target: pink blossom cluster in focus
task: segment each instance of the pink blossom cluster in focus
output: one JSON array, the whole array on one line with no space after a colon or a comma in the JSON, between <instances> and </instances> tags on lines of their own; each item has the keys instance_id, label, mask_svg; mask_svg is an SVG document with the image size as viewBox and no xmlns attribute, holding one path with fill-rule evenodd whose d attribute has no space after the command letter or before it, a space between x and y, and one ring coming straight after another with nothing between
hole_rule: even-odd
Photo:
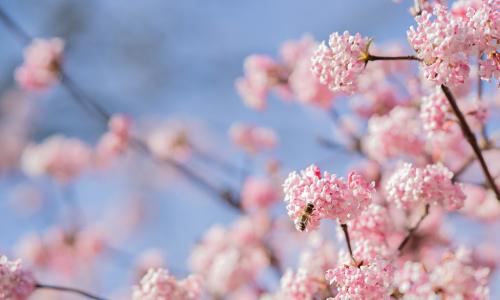
<instances>
[{"instance_id":1,"label":"pink blossom cluster in focus","mask_svg":"<svg viewBox=\"0 0 500 300\"><path fill-rule=\"evenodd\" d=\"M202 291L202 281L200 277L195 275L191 275L184 279L178 280L167 271L169 270L161 269L149 269L140 282L139 285L134 286L132 297L133 300L166 300L170 299L187 300L194 300L201 299Z\"/></svg>"},{"instance_id":2,"label":"pink blossom cluster in focus","mask_svg":"<svg viewBox=\"0 0 500 300\"><path fill-rule=\"evenodd\" d=\"M0 256L0 299L5 300L26 300L33 293L36 284L32 273L24 269L20 261L21 260L11 261L5 256Z\"/></svg>"}]
</instances>

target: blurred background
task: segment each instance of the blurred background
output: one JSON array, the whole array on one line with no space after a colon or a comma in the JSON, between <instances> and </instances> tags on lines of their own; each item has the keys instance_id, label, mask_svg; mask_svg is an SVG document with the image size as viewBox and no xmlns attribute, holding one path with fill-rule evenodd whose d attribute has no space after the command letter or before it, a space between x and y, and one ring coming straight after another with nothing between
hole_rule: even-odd
<instances>
[{"instance_id":1,"label":"blurred background","mask_svg":"<svg viewBox=\"0 0 500 300\"><path fill-rule=\"evenodd\" d=\"M143 125L154 121L173 120L188 123L199 146L237 166L253 168L245 156L233 148L227 137L228 128L235 120L272 127L279 134L279 146L261 159L277 156L286 170L302 168L313 162L321 162L321 167L342 175L348 166L355 162L355 157L329 151L316 143L317 136L331 136L334 129L329 117L323 110L275 100L272 95L267 110L258 112L246 108L234 89L234 80L241 75L244 58L254 52L276 56L282 42L310 33L318 40L326 40L331 32L348 30L373 37L376 42L405 41L407 28L414 22L407 10L412 1L398 5L389 0L363 1L303 0L226 0L184 1L164 0L122 1L15 0L1 2L1 7L33 37L62 37L66 42L64 62L66 70L79 85L108 111L126 113ZM151 247L160 249L173 272L182 276L189 273L185 262L192 246L210 226L216 223L226 224L236 219L239 214L220 201L201 191L182 178L159 168L144 158L141 164L132 161L103 173L85 174L69 188L62 188L48 179L29 179L19 171L12 170L0 176L0 252L10 254L17 241L28 232L40 232L60 222L58 215L67 208L64 203L69 196L79 206L87 223L96 224L124 218L123 211L140 200L145 207L145 221L130 234L120 239L115 259L101 258L99 271L85 281L101 294L108 295L131 284L129 268L131 256ZM45 94L18 94L12 73L22 62L23 43L0 24L0 101L10 97L29 98L34 112L27 121L30 139L38 141L56 133L79 138L90 144L96 143L104 129L95 118L79 108L60 85ZM237 189L240 183L238 179L211 173L210 169L200 166L199 171ZM21 197L35 198L44 205L27 212L18 202ZM481 239L467 223L471 235L462 235L463 241L470 243ZM279 208L279 214L285 214L284 206ZM492 289L498 296L498 287Z\"/></svg>"}]
</instances>

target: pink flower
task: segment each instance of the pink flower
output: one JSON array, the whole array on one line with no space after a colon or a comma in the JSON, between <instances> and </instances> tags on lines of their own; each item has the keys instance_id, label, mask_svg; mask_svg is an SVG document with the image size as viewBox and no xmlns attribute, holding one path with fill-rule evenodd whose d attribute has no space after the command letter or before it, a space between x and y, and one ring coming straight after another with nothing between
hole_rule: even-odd
<instances>
[{"instance_id":1,"label":"pink flower","mask_svg":"<svg viewBox=\"0 0 500 300\"><path fill-rule=\"evenodd\" d=\"M118 114L112 116L108 123L108 131L101 138L97 146L97 152L101 160L106 161L112 158L117 156L125 151L128 145L129 138L130 124L130 119L124 115Z\"/></svg>"},{"instance_id":2,"label":"pink flower","mask_svg":"<svg viewBox=\"0 0 500 300\"><path fill-rule=\"evenodd\" d=\"M325 289L325 285L321 283L322 277L318 278L310 275L305 269L298 269L296 273L289 269L282 277L280 283L280 295L281 299L298 300L319 299L323 299L325 295L321 296L322 289Z\"/></svg>"},{"instance_id":3,"label":"pink flower","mask_svg":"<svg viewBox=\"0 0 500 300\"><path fill-rule=\"evenodd\" d=\"M370 156L378 161L382 161L399 156L417 157L424 152L425 142L422 136L422 132L421 125L418 118L418 113L414 108L408 107L398 106L391 110L389 114L382 116L373 115L368 122L368 132L363 141L363 147Z\"/></svg>"},{"instance_id":4,"label":"pink flower","mask_svg":"<svg viewBox=\"0 0 500 300\"><path fill-rule=\"evenodd\" d=\"M406 163L396 171L386 184L387 200L395 203L400 208L409 209L422 204L432 204L439 205L450 211L459 209L463 206L465 198L461 185L452 183L453 173L444 166L440 164L428 165L424 168L417 168L408 163Z\"/></svg>"},{"instance_id":5,"label":"pink flower","mask_svg":"<svg viewBox=\"0 0 500 300\"><path fill-rule=\"evenodd\" d=\"M281 48L281 55L285 63L291 71L288 81L291 90L296 98L301 102L318 106L327 109L331 107L335 95L324 85L320 83L318 78L313 73L311 69L311 62L310 58L317 46L317 44L311 36L307 35L297 41L289 41L284 43Z\"/></svg>"},{"instance_id":6,"label":"pink flower","mask_svg":"<svg viewBox=\"0 0 500 300\"><path fill-rule=\"evenodd\" d=\"M422 98L422 100L420 116L424 130L426 130L430 136L439 131L447 131L449 124L449 115L450 107L448 101L443 93L440 89L435 89L434 92L427 96Z\"/></svg>"},{"instance_id":7,"label":"pink flower","mask_svg":"<svg viewBox=\"0 0 500 300\"><path fill-rule=\"evenodd\" d=\"M288 75L286 70L279 64L269 57L264 55L251 55L245 59L244 66L244 77L237 79L235 85L238 92L243 99L244 103L251 108L260 110L266 108L267 93L273 88L286 83Z\"/></svg>"},{"instance_id":8,"label":"pink flower","mask_svg":"<svg viewBox=\"0 0 500 300\"><path fill-rule=\"evenodd\" d=\"M438 85L443 84L450 86L455 86L464 83L469 75L469 65L468 56L470 49L470 39L465 22L459 18L453 17L441 4L435 4L433 13L424 10L421 15L415 18L418 24L416 30L412 25L407 33L409 42L417 53L417 55L422 61L421 65L426 78Z\"/></svg>"},{"instance_id":9,"label":"pink flower","mask_svg":"<svg viewBox=\"0 0 500 300\"><path fill-rule=\"evenodd\" d=\"M247 177L243 185L241 192L241 200L242 206L246 209L250 209L254 208L259 209L266 209L277 201L279 196L279 192L276 188L274 184L268 179L252 177Z\"/></svg>"},{"instance_id":10,"label":"pink flower","mask_svg":"<svg viewBox=\"0 0 500 300\"><path fill-rule=\"evenodd\" d=\"M369 44L369 39L358 34L352 36L347 31L340 35L336 32L330 35L328 46L324 42L319 45L311 59L313 72L319 78L321 83L327 85L330 90L335 91L341 91L351 94L357 91L357 78L364 68Z\"/></svg>"},{"instance_id":11,"label":"pink flower","mask_svg":"<svg viewBox=\"0 0 500 300\"><path fill-rule=\"evenodd\" d=\"M430 275L430 279L435 289L437 289L444 298L453 299L462 299L485 300L490 299L489 295L488 280L491 271L487 268L477 267L474 266L470 251L464 248L459 248L453 253L447 253L439 264L434 269Z\"/></svg>"},{"instance_id":12,"label":"pink flower","mask_svg":"<svg viewBox=\"0 0 500 300\"><path fill-rule=\"evenodd\" d=\"M199 244L195 246L190 256L189 261L191 268L205 279L206 288L210 291L218 295L225 295L231 293L248 284L254 283L257 277L269 264L269 260L267 252L262 243L262 236L268 228L258 216L254 216L241 219L229 228L224 228L220 226L213 226L205 235Z\"/></svg>"},{"instance_id":13,"label":"pink flower","mask_svg":"<svg viewBox=\"0 0 500 300\"><path fill-rule=\"evenodd\" d=\"M24 64L15 70L15 79L21 87L28 90L39 91L47 89L51 86L58 80L64 45L64 41L59 38L54 38L50 39L34 39L32 43L27 47L24 53Z\"/></svg>"},{"instance_id":14,"label":"pink flower","mask_svg":"<svg viewBox=\"0 0 500 300\"><path fill-rule=\"evenodd\" d=\"M500 53L496 52L491 52L493 53L488 54L486 59L482 60L480 60L479 65L480 65L480 69L479 73L481 77L481 79L489 81L493 78L494 79L498 81L500 80Z\"/></svg>"},{"instance_id":15,"label":"pink flower","mask_svg":"<svg viewBox=\"0 0 500 300\"><path fill-rule=\"evenodd\" d=\"M21 264L20 260L13 261L9 261L6 256L0 256L0 299L11 300L26 300L32 294L35 289L36 282L31 272L25 270Z\"/></svg>"},{"instance_id":16,"label":"pink flower","mask_svg":"<svg viewBox=\"0 0 500 300\"><path fill-rule=\"evenodd\" d=\"M188 159L191 155L193 150L189 139L187 130L181 126L177 126L163 125L152 130L147 137L147 144L151 152L157 157L161 159L171 158L183 161Z\"/></svg>"},{"instance_id":17,"label":"pink flower","mask_svg":"<svg viewBox=\"0 0 500 300\"><path fill-rule=\"evenodd\" d=\"M31 176L50 175L62 182L66 182L72 179L81 173L84 169L90 165L92 156L92 151L89 146L77 139L63 137L63 136L56 135L48 138L42 143L37 145L30 145L25 148L21 160L22 170Z\"/></svg>"},{"instance_id":18,"label":"pink flower","mask_svg":"<svg viewBox=\"0 0 500 300\"><path fill-rule=\"evenodd\" d=\"M401 268L395 271L394 278L394 285L397 290L397 292L403 295L403 299L434 299L435 295L432 284L430 281L430 277L422 263L407 261L401 266Z\"/></svg>"},{"instance_id":19,"label":"pink flower","mask_svg":"<svg viewBox=\"0 0 500 300\"><path fill-rule=\"evenodd\" d=\"M310 234L307 247L304 251L300 253L299 260L299 268L302 269L307 270L308 274L321 278L327 270L335 267L338 259L336 247L333 242L325 239L321 236L319 232L314 232Z\"/></svg>"},{"instance_id":20,"label":"pink flower","mask_svg":"<svg viewBox=\"0 0 500 300\"><path fill-rule=\"evenodd\" d=\"M353 300L370 300L389 299L392 292L392 269L390 265L386 265L374 262L369 264L364 264L359 267L347 265L339 266L326 272L326 278L331 284L336 286L338 292L335 297L329 299L335 299L342 300L346 299Z\"/></svg>"},{"instance_id":21,"label":"pink flower","mask_svg":"<svg viewBox=\"0 0 500 300\"><path fill-rule=\"evenodd\" d=\"M350 234L353 239L368 239L377 243L383 243L388 235L390 235L394 230L394 225L386 208L373 202L367 209L363 211L360 215L353 219L348 224Z\"/></svg>"},{"instance_id":22,"label":"pink flower","mask_svg":"<svg viewBox=\"0 0 500 300\"><path fill-rule=\"evenodd\" d=\"M255 154L262 151L270 149L275 147L277 143L277 137L275 132L271 128L254 126L254 125L238 123L234 123L229 130L229 134L234 144L235 144L251 154Z\"/></svg>"},{"instance_id":23,"label":"pink flower","mask_svg":"<svg viewBox=\"0 0 500 300\"><path fill-rule=\"evenodd\" d=\"M301 222L302 217L308 204L314 205L313 211L310 216L306 225L306 230L312 230L317 228L320 220L325 218L337 220L342 224L360 214L372 201L372 195L374 191L373 184L368 182L360 175L354 172L349 173L347 182L333 174L326 172L322 175L320 170L316 165L311 165L300 173L294 172L290 173L283 185L288 212L298 229Z\"/></svg>"},{"instance_id":24,"label":"pink flower","mask_svg":"<svg viewBox=\"0 0 500 300\"><path fill-rule=\"evenodd\" d=\"M190 300L200 299L202 291L202 283L201 278L195 275L191 275L184 279L179 281L174 277L165 269L150 269L141 280L139 285L134 286L132 300L167 300L171 299Z\"/></svg>"}]
</instances>

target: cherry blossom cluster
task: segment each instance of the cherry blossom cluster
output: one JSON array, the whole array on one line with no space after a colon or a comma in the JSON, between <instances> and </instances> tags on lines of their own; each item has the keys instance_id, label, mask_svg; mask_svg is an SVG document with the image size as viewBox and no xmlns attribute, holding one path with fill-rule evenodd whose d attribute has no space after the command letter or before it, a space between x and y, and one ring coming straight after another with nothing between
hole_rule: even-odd
<instances>
[{"instance_id":1,"label":"cherry blossom cluster","mask_svg":"<svg viewBox=\"0 0 500 300\"><path fill-rule=\"evenodd\" d=\"M415 167L411 164L405 163L393 174L387 183L386 187L387 197L388 201L394 202L399 208L410 209L423 204L430 204L439 205L448 210L455 210L459 209L464 205L465 195L460 184L452 183L453 173L441 164L428 165L424 168Z\"/></svg>"},{"instance_id":2,"label":"cherry blossom cluster","mask_svg":"<svg viewBox=\"0 0 500 300\"><path fill-rule=\"evenodd\" d=\"M288 41L284 43L281 49L281 61L279 62L270 57L263 55L253 55L246 58L244 65L244 77L237 79L236 84L236 88L246 105L255 109L263 109L266 107L268 94L271 90L276 91L282 98L287 99L293 96L300 102L314 105L325 108L331 107L333 99L335 95L312 75L310 58L317 44L312 37L306 35L302 39L295 41Z\"/></svg>"},{"instance_id":3,"label":"cherry blossom cluster","mask_svg":"<svg viewBox=\"0 0 500 300\"><path fill-rule=\"evenodd\" d=\"M319 45L311 59L313 72L319 78L320 82L326 85L331 91L339 91L350 94L354 93L357 89L357 78L364 69L368 56L368 48L370 44L370 39L363 37L358 33L353 35L346 31L342 35L336 32L331 34L328 42L328 46L323 42Z\"/></svg>"},{"instance_id":4,"label":"cherry blossom cluster","mask_svg":"<svg viewBox=\"0 0 500 300\"><path fill-rule=\"evenodd\" d=\"M132 300L163 300L171 299L194 300L201 299L203 282L201 278L195 275L191 275L184 279L178 280L167 271L169 270L161 269L150 269L143 277L138 285L133 288Z\"/></svg>"},{"instance_id":5,"label":"cherry blossom cluster","mask_svg":"<svg viewBox=\"0 0 500 300\"><path fill-rule=\"evenodd\" d=\"M58 81L60 74L60 69L64 47L64 41L59 38L54 38L50 39L35 39L26 49L24 55L24 64L15 70L15 79L21 87L28 90L39 91L45 90L53 85Z\"/></svg>"},{"instance_id":6,"label":"cherry blossom cluster","mask_svg":"<svg viewBox=\"0 0 500 300\"><path fill-rule=\"evenodd\" d=\"M192 251L189 261L192 270L204 278L207 289L218 295L227 295L237 291L244 286L256 281L258 275L269 265L269 258L263 243L263 235L266 230L265 220L263 221L260 216L253 216L240 219L229 228L224 228L220 226L215 226L209 229L199 244L196 245Z\"/></svg>"},{"instance_id":7,"label":"cherry blossom cluster","mask_svg":"<svg viewBox=\"0 0 500 300\"><path fill-rule=\"evenodd\" d=\"M36 285L34 278L31 272L25 270L19 260L11 261L5 256L0 256L0 299L11 300L26 300L34 292Z\"/></svg>"},{"instance_id":8,"label":"cherry blossom cluster","mask_svg":"<svg viewBox=\"0 0 500 300\"><path fill-rule=\"evenodd\" d=\"M101 138L97 146L97 152L101 159L105 161L117 156L125 151L128 145L130 137L130 130L131 122L130 118L120 114L112 116L108 123L108 131Z\"/></svg>"},{"instance_id":9,"label":"cherry blossom cluster","mask_svg":"<svg viewBox=\"0 0 500 300\"><path fill-rule=\"evenodd\" d=\"M274 148L277 143L277 136L274 130L270 128L258 126L250 125L252 124L235 123L230 127L229 131L229 135L234 144L243 149L250 154L255 154L262 151Z\"/></svg>"},{"instance_id":10,"label":"cherry blossom cluster","mask_svg":"<svg viewBox=\"0 0 500 300\"><path fill-rule=\"evenodd\" d=\"M283 185L285 196L284 200L287 204L288 214L297 226L299 226L303 214L308 203L314 204L314 208L307 225L306 230L313 230L317 228L321 219L333 219L343 223L359 215L371 203L374 190L373 184L365 180L362 176L355 172L351 172L348 176L347 181L325 171L323 175L317 165L312 165L299 173L293 172L289 174Z\"/></svg>"},{"instance_id":11,"label":"cherry blossom cluster","mask_svg":"<svg viewBox=\"0 0 500 300\"><path fill-rule=\"evenodd\" d=\"M489 0L480 2L479 7L469 6L465 9L457 9L449 11L444 5L434 4L432 12L424 10L421 15L415 18L418 24L417 28L411 27L407 32L409 44L415 49L418 57L422 60L422 67L426 78L434 83L455 86L463 84L469 76L471 56L476 57L484 53L486 58L480 62L481 68L481 77L488 80L492 78L498 79L500 68L496 46L498 42L499 22L498 8L500 3L496 0Z\"/></svg>"}]
</instances>

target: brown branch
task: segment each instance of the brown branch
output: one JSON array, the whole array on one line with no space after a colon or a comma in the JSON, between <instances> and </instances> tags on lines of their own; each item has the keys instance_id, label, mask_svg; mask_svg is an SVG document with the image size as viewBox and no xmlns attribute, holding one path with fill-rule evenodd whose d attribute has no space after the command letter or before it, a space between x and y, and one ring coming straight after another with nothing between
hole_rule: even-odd
<instances>
[{"instance_id":1,"label":"brown branch","mask_svg":"<svg viewBox=\"0 0 500 300\"><path fill-rule=\"evenodd\" d=\"M417 223L413 227L408 230L408 234L407 235L400 244L397 249L400 253L401 255L402 251L406 245L414 235L416 231L419 227L424 219L428 216L430 208L430 204L426 204L424 213L420 218Z\"/></svg>"},{"instance_id":2,"label":"brown branch","mask_svg":"<svg viewBox=\"0 0 500 300\"><path fill-rule=\"evenodd\" d=\"M98 300L106 300L106 298L101 297L79 289L67 287L53 285L49 285L40 283L36 283L35 286L36 289L45 289L61 291L66 292L70 292L76 294L78 294L91 299Z\"/></svg>"},{"instance_id":3,"label":"brown branch","mask_svg":"<svg viewBox=\"0 0 500 300\"><path fill-rule=\"evenodd\" d=\"M347 224L340 224L345 237L349 253L351 259L355 266L357 266L358 265L354 257L352 248L351 241L349 235Z\"/></svg>"},{"instance_id":4,"label":"brown branch","mask_svg":"<svg viewBox=\"0 0 500 300\"><path fill-rule=\"evenodd\" d=\"M380 56L369 54L368 55L365 61L370 61L389 60L412 60L421 61L421 59L413 55L401 56Z\"/></svg>"},{"instance_id":5,"label":"brown branch","mask_svg":"<svg viewBox=\"0 0 500 300\"><path fill-rule=\"evenodd\" d=\"M449 88L444 85L441 85L441 88L454 112L459 122L462 131L464 136L468 142L471 146L480 164L482 170L490 187L494 192L498 201L500 201L500 191L497 186L495 182L493 177L490 172L487 165L482 153L481 149L478 144L475 136L467 122L463 114L458 106L454 97L452 93Z\"/></svg>"}]
</instances>

